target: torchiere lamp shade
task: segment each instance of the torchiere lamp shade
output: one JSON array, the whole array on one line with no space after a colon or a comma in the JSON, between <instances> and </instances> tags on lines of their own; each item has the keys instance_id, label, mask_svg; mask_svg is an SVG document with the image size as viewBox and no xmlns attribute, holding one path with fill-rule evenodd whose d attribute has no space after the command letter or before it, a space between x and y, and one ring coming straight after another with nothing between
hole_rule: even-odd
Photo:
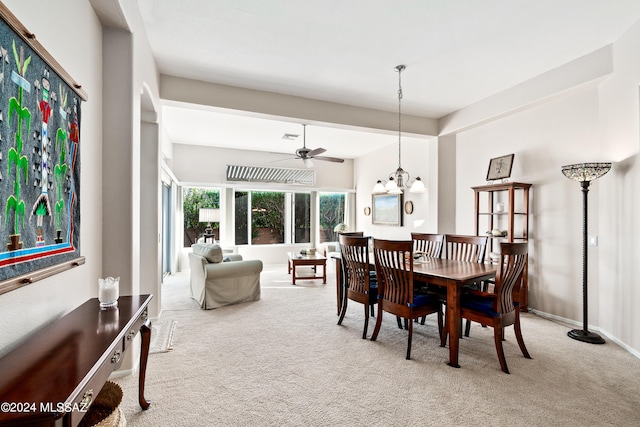
<instances>
[{"instance_id":1,"label":"torchiere lamp shade","mask_svg":"<svg viewBox=\"0 0 640 427\"><path fill-rule=\"evenodd\" d=\"M562 172L567 178L581 182L587 181L588 182L592 181L606 174L611 168L611 163L582 163L578 164L568 165L562 167Z\"/></svg>"}]
</instances>

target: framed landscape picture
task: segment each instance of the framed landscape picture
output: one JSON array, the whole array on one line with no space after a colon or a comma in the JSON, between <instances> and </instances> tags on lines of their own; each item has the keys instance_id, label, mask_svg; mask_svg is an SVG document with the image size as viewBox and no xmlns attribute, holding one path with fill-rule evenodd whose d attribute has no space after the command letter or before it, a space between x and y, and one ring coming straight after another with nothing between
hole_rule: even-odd
<instances>
[{"instance_id":1,"label":"framed landscape picture","mask_svg":"<svg viewBox=\"0 0 640 427\"><path fill-rule=\"evenodd\" d=\"M372 197L372 224L382 225L402 226L402 215L403 201L402 194L374 194Z\"/></svg>"}]
</instances>

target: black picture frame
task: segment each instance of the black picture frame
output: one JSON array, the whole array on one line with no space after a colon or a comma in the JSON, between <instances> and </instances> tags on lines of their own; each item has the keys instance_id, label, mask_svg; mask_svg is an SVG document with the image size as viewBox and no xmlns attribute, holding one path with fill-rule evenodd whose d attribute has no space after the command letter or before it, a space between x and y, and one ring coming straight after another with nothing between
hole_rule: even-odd
<instances>
[{"instance_id":1,"label":"black picture frame","mask_svg":"<svg viewBox=\"0 0 640 427\"><path fill-rule=\"evenodd\" d=\"M490 181L509 178L511 175L512 167L515 154L510 154L503 156L497 157L490 160L489 168L488 168L486 180Z\"/></svg>"},{"instance_id":2,"label":"black picture frame","mask_svg":"<svg viewBox=\"0 0 640 427\"><path fill-rule=\"evenodd\" d=\"M401 226L403 225L403 217L402 213L403 205L403 193L398 194L372 194L372 223L378 225Z\"/></svg>"}]
</instances>

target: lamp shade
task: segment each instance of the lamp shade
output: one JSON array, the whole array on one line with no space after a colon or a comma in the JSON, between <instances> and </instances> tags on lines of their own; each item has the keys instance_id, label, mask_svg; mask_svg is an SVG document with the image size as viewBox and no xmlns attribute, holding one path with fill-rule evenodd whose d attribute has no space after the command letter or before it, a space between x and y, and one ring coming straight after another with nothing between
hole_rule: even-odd
<instances>
[{"instance_id":1,"label":"lamp shade","mask_svg":"<svg viewBox=\"0 0 640 427\"><path fill-rule=\"evenodd\" d=\"M611 168L611 162L605 163L583 163L564 166L562 168L562 173L568 178L579 182L592 181L606 174Z\"/></svg>"},{"instance_id":2,"label":"lamp shade","mask_svg":"<svg viewBox=\"0 0 640 427\"><path fill-rule=\"evenodd\" d=\"M386 192L385 186L384 185L381 180L378 180L374 187L372 191L372 193L377 194L381 194Z\"/></svg>"},{"instance_id":3,"label":"lamp shade","mask_svg":"<svg viewBox=\"0 0 640 427\"><path fill-rule=\"evenodd\" d=\"M420 177L416 177L415 181L414 181L409 190L409 192L414 193L422 193L426 191L426 188Z\"/></svg>"},{"instance_id":4,"label":"lamp shade","mask_svg":"<svg viewBox=\"0 0 640 427\"><path fill-rule=\"evenodd\" d=\"M219 222L220 220L220 209L212 208L200 208L199 211L199 222L208 222L206 223Z\"/></svg>"}]
</instances>

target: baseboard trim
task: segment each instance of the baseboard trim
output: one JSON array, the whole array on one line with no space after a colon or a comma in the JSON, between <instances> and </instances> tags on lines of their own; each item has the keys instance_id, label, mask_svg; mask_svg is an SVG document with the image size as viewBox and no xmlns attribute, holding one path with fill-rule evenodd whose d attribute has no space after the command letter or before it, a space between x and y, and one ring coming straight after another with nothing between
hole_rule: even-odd
<instances>
[{"instance_id":1,"label":"baseboard trim","mask_svg":"<svg viewBox=\"0 0 640 427\"><path fill-rule=\"evenodd\" d=\"M605 336L611 341L625 350L640 360L640 352L631 347L625 343L621 341L616 337L604 330L596 326L588 325L589 329L599 333ZM582 323L570 319L533 309L529 309L530 312L543 318L553 321L557 322L562 323L568 326L583 327Z\"/></svg>"}]
</instances>

